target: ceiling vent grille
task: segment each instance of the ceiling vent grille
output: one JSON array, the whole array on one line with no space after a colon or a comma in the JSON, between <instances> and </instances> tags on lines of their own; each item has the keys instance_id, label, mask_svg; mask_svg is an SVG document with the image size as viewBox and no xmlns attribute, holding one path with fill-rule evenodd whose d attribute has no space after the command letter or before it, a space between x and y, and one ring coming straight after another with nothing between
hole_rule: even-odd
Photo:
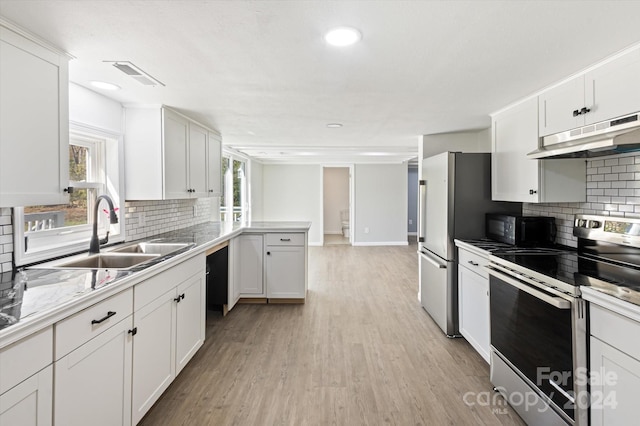
<instances>
[{"instance_id":1,"label":"ceiling vent grille","mask_svg":"<svg viewBox=\"0 0 640 426\"><path fill-rule=\"evenodd\" d=\"M127 75L134 79L140 83L147 86L159 86L157 85L165 86L163 83L143 71L132 63L128 61L104 61L105 63L109 63L122 72Z\"/></svg>"}]
</instances>

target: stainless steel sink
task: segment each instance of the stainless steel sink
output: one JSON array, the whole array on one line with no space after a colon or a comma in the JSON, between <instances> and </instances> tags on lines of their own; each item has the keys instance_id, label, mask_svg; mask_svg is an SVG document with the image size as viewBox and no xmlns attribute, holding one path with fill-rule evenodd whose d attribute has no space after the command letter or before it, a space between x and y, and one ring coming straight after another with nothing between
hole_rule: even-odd
<instances>
[{"instance_id":1,"label":"stainless steel sink","mask_svg":"<svg viewBox=\"0 0 640 426\"><path fill-rule=\"evenodd\" d=\"M115 253L111 252L109 253L102 253L76 259L70 261L53 264L51 267L63 269L128 269L147 261L157 258L160 254L151 254Z\"/></svg>"},{"instance_id":2,"label":"stainless steel sink","mask_svg":"<svg viewBox=\"0 0 640 426\"><path fill-rule=\"evenodd\" d=\"M191 244L184 243L169 243L147 242L138 243L129 245L111 250L110 253L136 253L157 255L164 256L185 248Z\"/></svg>"}]
</instances>

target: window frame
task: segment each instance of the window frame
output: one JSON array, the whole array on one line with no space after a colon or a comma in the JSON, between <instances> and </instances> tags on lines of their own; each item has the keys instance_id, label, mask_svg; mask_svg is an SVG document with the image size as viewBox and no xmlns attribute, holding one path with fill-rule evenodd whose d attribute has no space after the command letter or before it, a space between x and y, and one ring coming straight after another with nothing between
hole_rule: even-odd
<instances>
[{"instance_id":1,"label":"window frame","mask_svg":"<svg viewBox=\"0 0 640 426\"><path fill-rule=\"evenodd\" d=\"M220 219L222 222L222 215L228 216L229 210L232 216L232 220L224 220L233 222L233 214L234 210L233 201L233 196L229 197L229 193L228 189L231 189L230 193L233 194L233 161L238 161L244 163L244 183L240 195L241 202L240 209L240 220L237 222L246 223L251 222L251 205L250 201L251 185L250 173L251 161L250 157L232 149L223 147L222 155L222 159L227 159L230 163L227 171L231 169L231 179L228 183L225 174L222 175L223 197L225 204L220 203Z\"/></svg>"},{"instance_id":2,"label":"window frame","mask_svg":"<svg viewBox=\"0 0 640 426\"><path fill-rule=\"evenodd\" d=\"M112 197L115 205L118 209L117 213L120 226L120 232L109 236L109 243L124 242L126 234L124 180L123 135L118 133L76 122L70 122L69 131L77 145L97 149L96 156L92 156L91 167L95 170L103 169L104 183L94 177L94 181L86 182L69 181L69 186L79 189L96 189L96 196L109 192L117 191L117 197ZM14 207L13 211L14 229L14 260L16 266L22 266L51 259L56 257L88 250L92 227L92 213L94 206L90 201L87 206L87 224L38 231L39 237L46 241L50 247L31 253L25 253L24 207ZM117 160L117 171L109 167L113 160ZM108 151L113 153L114 149L117 159L110 159ZM115 185L111 184L111 180L117 180ZM98 141L105 141L101 145ZM101 149L96 147L103 145Z\"/></svg>"}]
</instances>

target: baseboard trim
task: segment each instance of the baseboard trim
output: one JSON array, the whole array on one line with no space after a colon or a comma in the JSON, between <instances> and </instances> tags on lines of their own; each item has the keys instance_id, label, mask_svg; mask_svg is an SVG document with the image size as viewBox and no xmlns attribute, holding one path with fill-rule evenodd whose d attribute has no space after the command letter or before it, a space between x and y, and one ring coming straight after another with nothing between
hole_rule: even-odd
<instances>
[{"instance_id":1,"label":"baseboard trim","mask_svg":"<svg viewBox=\"0 0 640 426\"><path fill-rule=\"evenodd\" d=\"M353 245L356 246L404 246L409 245L408 241L390 241L388 242L354 242Z\"/></svg>"}]
</instances>

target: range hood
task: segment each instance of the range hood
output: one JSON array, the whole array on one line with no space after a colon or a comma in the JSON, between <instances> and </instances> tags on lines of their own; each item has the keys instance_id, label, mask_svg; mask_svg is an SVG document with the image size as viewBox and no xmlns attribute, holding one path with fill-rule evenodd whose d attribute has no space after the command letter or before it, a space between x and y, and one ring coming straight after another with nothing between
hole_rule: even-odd
<instances>
[{"instance_id":1,"label":"range hood","mask_svg":"<svg viewBox=\"0 0 640 426\"><path fill-rule=\"evenodd\" d=\"M636 113L611 120L597 123L564 132L543 137L540 148L527 154L528 158L537 159L583 158L597 157L635 151L640 151L640 123L639 119L640 113Z\"/></svg>"}]
</instances>

